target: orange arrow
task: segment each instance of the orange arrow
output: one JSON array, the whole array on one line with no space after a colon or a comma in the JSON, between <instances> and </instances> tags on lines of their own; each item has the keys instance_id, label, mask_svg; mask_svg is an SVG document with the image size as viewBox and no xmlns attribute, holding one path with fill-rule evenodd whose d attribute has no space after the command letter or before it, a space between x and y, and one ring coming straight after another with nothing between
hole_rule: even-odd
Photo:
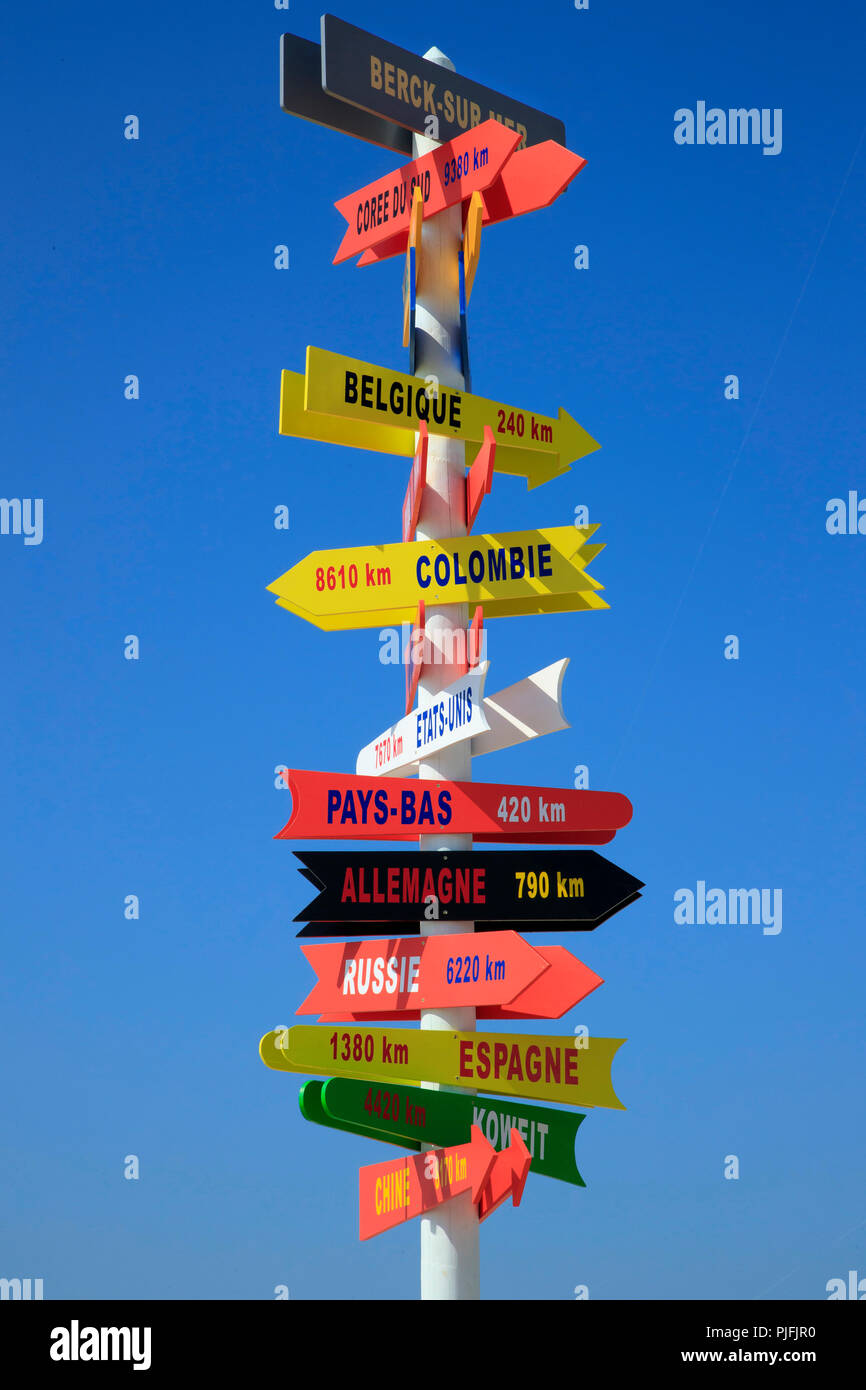
<instances>
[{"instance_id":1,"label":"orange arrow","mask_svg":"<svg viewBox=\"0 0 866 1390\"><path fill-rule=\"evenodd\" d=\"M442 1149L431 1150L392 1161L362 1167L359 1171L359 1239L364 1240L440 1206L443 1202L469 1191L475 1204L483 1200L484 1186L497 1158L496 1152L477 1126L472 1125L470 1143Z\"/></svg>"},{"instance_id":2,"label":"orange arrow","mask_svg":"<svg viewBox=\"0 0 866 1390\"><path fill-rule=\"evenodd\" d=\"M471 193L491 187L520 141L520 134L491 119L336 202L335 206L349 224L334 259L335 265L400 234L403 248L409 230L415 187L420 188L426 217L432 216L471 197Z\"/></svg>"},{"instance_id":3,"label":"orange arrow","mask_svg":"<svg viewBox=\"0 0 866 1390\"><path fill-rule=\"evenodd\" d=\"M302 945L301 950L316 974L317 982L296 1012L302 1014L332 1014L346 1008L363 1012L366 1004L374 1012L401 1017L412 1008L450 1008L460 1005L500 1005L523 995L540 976L552 975L545 953L525 941L516 931L489 932L475 947L471 969L467 958L465 983L462 971L467 940L466 935L445 935Z\"/></svg>"},{"instance_id":4,"label":"orange arrow","mask_svg":"<svg viewBox=\"0 0 866 1390\"><path fill-rule=\"evenodd\" d=\"M545 958L551 968L545 971L511 1000L490 1010L486 1017L506 1019L525 1018L560 1018L604 982L599 976L562 946L535 946L535 950Z\"/></svg>"},{"instance_id":5,"label":"orange arrow","mask_svg":"<svg viewBox=\"0 0 866 1390\"><path fill-rule=\"evenodd\" d=\"M504 1004L476 1003L477 1020L553 1019L562 1017L604 982L602 978L561 946L533 946L534 951L546 962L536 978ZM356 1006L351 1012L338 1011L343 999L337 1000L337 1012L322 1012L319 1017L321 1023L346 1022L369 1023L392 1022L396 1008L385 1008L379 999L361 999L357 995L347 1001ZM400 1021L413 1022L420 1020L420 1008L399 1008ZM404 942L385 942L389 954ZM426 941L454 940L454 938L420 938L422 945ZM305 1007L313 999L311 994L302 1007L307 1013L316 1011ZM457 938L464 943L476 939L471 935ZM362 943L351 942L351 950L358 952ZM415 951L419 949L419 937L414 937ZM373 1006L365 1013L363 1003L369 1003ZM403 1002L409 1003L408 996L400 996ZM348 944L335 949L349 950ZM383 949L383 943L377 942L378 949ZM301 947L306 955L310 948ZM473 994L472 1000L481 997Z\"/></svg>"},{"instance_id":6,"label":"orange arrow","mask_svg":"<svg viewBox=\"0 0 866 1390\"><path fill-rule=\"evenodd\" d=\"M515 1208L520 1203L531 1164L531 1156L517 1128L511 1127L511 1146L497 1154L482 1189L478 1205L479 1223L483 1221L511 1195Z\"/></svg>"},{"instance_id":7,"label":"orange arrow","mask_svg":"<svg viewBox=\"0 0 866 1390\"><path fill-rule=\"evenodd\" d=\"M482 193L484 204L482 223L487 226L549 206L565 189L586 164L586 160L552 140L515 152L506 163L498 179ZM404 252L406 248L406 232L401 232L366 250L357 263L362 266L374 263Z\"/></svg>"},{"instance_id":8,"label":"orange arrow","mask_svg":"<svg viewBox=\"0 0 866 1390\"><path fill-rule=\"evenodd\" d=\"M549 206L564 190L585 165L586 160L553 141L547 141L518 153L508 162L497 181L484 194L485 210L482 221L485 226Z\"/></svg>"},{"instance_id":9,"label":"orange arrow","mask_svg":"<svg viewBox=\"0 0 866 1390\"><path fill-rule=\"evenodd\" d=\"M490 425L484 425L484 441L474 462L467 473L465 481L466 491L466 533L471 534L483 497L490 493L492 484L492 476L495 464L496 440Z\"/></svg>"}]
</instances>

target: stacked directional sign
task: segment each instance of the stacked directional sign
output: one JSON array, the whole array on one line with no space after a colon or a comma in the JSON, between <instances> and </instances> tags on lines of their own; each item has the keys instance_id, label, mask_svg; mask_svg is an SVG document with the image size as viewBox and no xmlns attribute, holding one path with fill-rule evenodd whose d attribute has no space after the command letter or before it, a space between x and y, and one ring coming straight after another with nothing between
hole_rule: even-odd
<instances>
[{"instance_id":1,"label":"stacked directional sign","mask_svg":"<svg viewBox=\"0 0 866 1390\"><path fill-rule=\"evenodd\" d=\"M402 540L376 537L345 550L313 551L268 586L284 609L328 632L410 622L423 647L425 606L467 605L472 618L460 678L416 707L417 673L383 730L362 745L351 773L287 768L293 812L277 839L411 842L437 831L494 844L494 850L320 849L296 852L315 897L298 916L314 983L296 1013L313 1021L264 1035L260 1057L273 1070L311 1076L300 1089L300 1112L311 1123L399 1146L409 1155L363 1167L359 1176L359 1233L364 1240L469 1193L482 1221L509 1198L518 1205L529 1172L583 1187L573 1147L583 1113L541 1105L621 1108L610 1073L621 1039L525 1033L407 1030L425 1011L470 1007L482 1021L559 1020L603 981L567 949L525 939L536 932L590 931L639 897L643 883L586 845L607 845L632 817L628 798L614 792L418 779L421 762L446 748L464 743L473 758L567 728L561 697L567 658L491 694L488 662L478 660L477 640L485 620L607 608L589 567L600 551L592 526L471 534L494 473L522 477L534 489L600 446L563 408L552 414L475 395L468 387L465 310L479 263L482 229L550 205L586 163L565 148L561 122L326 14L321 46L284 34L281 48L282 109L395 151L406 162L335 203L345 225L333 259L371 265L404 254L404 346L409 346L409 373L308 345L303 372L282 372L279 432L412 461L402 509ZM459 205L465 229L459 262L464 390L441 385L432 394L414 369L415 280L426 220ZM431 435L465 441L472 463L466 478L467 536L416 540ZM429 133L432 116L441 143L413 159L411 131ZM430 923L475 923L475 934L428 934Z\"/></svg>"}]
</instances>

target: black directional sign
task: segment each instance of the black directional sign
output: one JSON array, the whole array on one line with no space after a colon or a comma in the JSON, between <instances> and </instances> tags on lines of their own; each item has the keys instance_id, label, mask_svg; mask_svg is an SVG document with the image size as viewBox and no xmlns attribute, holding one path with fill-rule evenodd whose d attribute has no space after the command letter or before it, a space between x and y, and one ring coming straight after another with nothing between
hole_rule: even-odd
<instances>
[{"instance_id":1,"label":"black directional sign","mask_svg":"<svg viewBox=\"0 0 866 1390\"><path fill-rule=\"evenodd\" d=\"M282 34L280 46L280 105L285 112L398 152L408 157L412 155L412 132L403 126L364 111L326 93L322 86L322 58L320 45L292 34Z\"/></svg>"},{"instance_id":2,"label":"black directional sign","mask_svg":"<svg viewBox=\"0 0 866 1390\"><path fill-rule=\"evenodd\" d=\"M305 877L319 890L318 895L294 920L344 928L351 923L357 935L388 934L389 924L399 924L402 931L418 931L418 920L430 916L441 921L475 921L480 929L555 929L590 929L640 895L641 882L593 850L549 851L532 849L507 851L381 852L295 851ZM312 930L301 934L328 935L332 932Z\"/></svg>"},{"instance_id":3,"label":"black directional sign","mask_svg":"<svg viewBox=\"0 0 866 1390\"><path fill-rule=\"evenodd\" d=\"M565 144L565 123L328 14L322 16L322 86L329 95L379 117L444 142L492 117L523 136L521 147L551 140ZM438 121L438 129L429 123L432 116Z\"/></svg>"}]
</instances>

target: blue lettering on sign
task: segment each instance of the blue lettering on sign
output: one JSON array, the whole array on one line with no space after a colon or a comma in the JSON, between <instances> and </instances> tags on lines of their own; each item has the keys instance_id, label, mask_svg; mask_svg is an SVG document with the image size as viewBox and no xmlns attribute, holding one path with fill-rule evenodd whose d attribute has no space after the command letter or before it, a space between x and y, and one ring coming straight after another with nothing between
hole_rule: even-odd
<instances>
[{"instance_id":1,"label":"blue lettering on sign","mask_svg":"<svg viewBox=\"0 0 866 1390\"><path fill-rule=\"evenodd\" d=\"M471 722L473 710L471 684L456 692L456 693L440 699L433 704L416 711L416 750L425 746L430 742L443 737L446 732L455 732Z\"/></svg>"},{"instance_id":2,"label":"blue lettering on sign","mask_svg":"<svg viewBox=\"0 0 866 1390\"><path fill-rule=\"evenodd\" d=\"M505 579L505 573L506 553L503 548L497 551L488 550L487 554L488 556L489 574L491 580Z\"/></svg>"}]
</instances>

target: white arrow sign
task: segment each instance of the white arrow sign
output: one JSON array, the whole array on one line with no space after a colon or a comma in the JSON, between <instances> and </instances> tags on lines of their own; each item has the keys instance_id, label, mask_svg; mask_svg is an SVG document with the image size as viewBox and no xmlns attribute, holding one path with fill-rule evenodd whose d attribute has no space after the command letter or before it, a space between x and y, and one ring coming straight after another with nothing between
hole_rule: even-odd
<instances>
[{"instance_id":1,"label":"white arrow sign","mask_svg":"<svg viewBox=\"0 0 866 1390\"><path fill-rule=\"evenodd\" d=\"M356 761L356 774L363 776L390 776L411 774L423 758L442 749L470 738L487 736L491 728L483 711L482 694L488 663L484 662L418 707L361 750Z\"/></svg>"},{"instance_id":2,"label":"white arrow sign","mask_svg":"<svg viewBox=\"0 0 866 1390\"><path fill-rule=\"evenodd\" d=\"M545 734L557 732L571 727L564 716L561 701L562 682L570 658L565 658L483 700L483 711L489 726L489 731L473 737L471 752L472 756L500 750Z\"/></svg>"},{"instance_id":3,"label":"white arrow sign","mask_svg":"<svg viewBox=\"0 0 866 1390\"><path fill-rule=\"evenodd\" d=\"M570 728L561 705L562 684L569 658L564 658L491 696L482 698L483 686L489 663L485 662L441 692L424 708L418 708L361 750L356 761L357 775L389 776L413 774L423 756L467 738L472 738L471 755L475 756L504 749L539 736Z\"/></svg>"}]
</instances>

